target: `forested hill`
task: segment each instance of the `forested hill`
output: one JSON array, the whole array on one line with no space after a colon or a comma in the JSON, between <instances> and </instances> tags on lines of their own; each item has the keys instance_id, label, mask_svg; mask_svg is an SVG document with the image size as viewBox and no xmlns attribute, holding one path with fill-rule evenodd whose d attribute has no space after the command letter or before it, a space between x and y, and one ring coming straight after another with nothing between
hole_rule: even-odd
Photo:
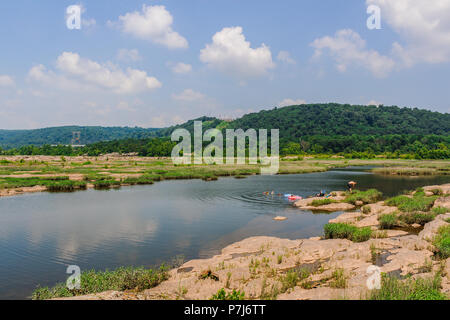
<instances>
[{"instance_id":1,"label":"forested hill","mask_svg":"<svg viewBox=\"0 0 450 320\"><path fill-rule=\"evenodd\" d=\"M297 140L302 136L322 135L326 136L339 135L387 135L391 134L440 135L450 135L450 113L443 114L426 110L383 106L371 106L328 104L310 104L308 105L292 106L261 111L257 113L248 114L228 124L228 127L245 129L252 128L279 128L281 137Z\"/></svg>"},{"instance_id":2,"label":"forested hill","mask_svg":"<svg viewBox=\"0 0 450 320\"><path fill-rule=\"evenodd\" d=\"M196 118L202 122L204 131L210 128L229 129L280 129L281 143L287 153L298 152L302 141L302 150L310 152L341 152L372 150L376 152L387 152L404 149L405 152L414 152L423 146L429 149L441 149L442 144L448 146L450 138L450 114L417 109L382 106L345 105L332 103L328 104L313 104L275 108L245 115L241 118L229 122L209 117ZM29 130L0 130L0 149L18 148L22 146L65 145L71 143L73 131L81 132L80 143L88 145L108 141L112 142L98 144L89 149L95 148L100 150L119 151L127 150L131 152L139 145L144 145L154 138L168 138L176 128L185 128L192 132L194 119L183 124L161 129L147 129L135 127L78 127L74 126Z\"/></svg>"},{"instance_id":3,"label":"forested hill","mask_svg":"<svg viewBox=\"0 0 450 320\"><path fill-rule=\"evenodd\" d=\"M78 144L90 144L101 141L106 141L130 138L135 138L139 139L154 136L157 129L146 129L135 127L111 127L89 126L65 126L30 130L0 130L0 147L6 149L19 147L29 145L41 146L42 145L62 145L71 144L73 136L73 132L80 132L81 139Z\"/></svg>"}]
</instances>

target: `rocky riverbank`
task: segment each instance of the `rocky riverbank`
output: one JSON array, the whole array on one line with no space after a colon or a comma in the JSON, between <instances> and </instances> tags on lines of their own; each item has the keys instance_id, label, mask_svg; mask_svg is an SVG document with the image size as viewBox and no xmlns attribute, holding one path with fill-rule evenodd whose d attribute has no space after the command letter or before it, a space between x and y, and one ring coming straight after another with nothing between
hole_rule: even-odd
<instances>
[{"instance_id":1,"label":"rocky riverbank","mask_svg":"<svg viewBox=\"0 0 450 320\"><path fill-rule=\"evenodd\" d=\"M438 293L450 298L450 258L438 256L434 240L442 228L450 225L450 184L424 187L421 193L435 196L429 212L438 212L430 222L412 227L415 231L395 229L391 230L381 230L380 217L398 211L397 207L387 205L384 200L366 204L364 210L359 209L343 213L329 223L344 223L352 226L369 228L373 231L371 240L361 242L353 242L347 239L326 239L319 237L307 239L292 240L269 237L252 237L230 245L223 249L221 253L209 259L192 260L169 272L169 279L156 287L142 292L123 292L111 291L85 296L76 297L75 299L209 299L221 289L228 293L235 289L244 294L246 299L297 299L301 300L320 299L367 299L371 293L366 282L378 270L386 276L405 281L414 281L418 279L433 279L441 284ZM344 193L336 192L333 199L338 202L344 200ZM301 208L308 207L313 199L295 204ZM313 209L323 210L320 206ZM414 197L413 193L406 197ZM363 204L358 202L356 206Z\"/></svg>"}]
</instances>

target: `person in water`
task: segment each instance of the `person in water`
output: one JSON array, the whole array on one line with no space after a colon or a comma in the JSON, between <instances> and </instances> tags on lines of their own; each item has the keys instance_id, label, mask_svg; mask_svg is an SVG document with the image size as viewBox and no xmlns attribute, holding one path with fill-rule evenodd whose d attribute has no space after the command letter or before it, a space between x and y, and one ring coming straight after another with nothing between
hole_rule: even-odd
<instances>
[{"instance_id":1,"label":"person in water","mask_svg":"<svg viewBox=\"0 0 450 320\"><path fill-rule=\"evenodd\" d=\"M349 181L351 182L348 182L347 187L350 193L351 191L352 193L353 188L355 187L357 183L353 181Z\"/></svg>"},{"instance_id":2,"label":"person in water","mask_svg":"<svg viewBox=\"0 0 450 320\"><path fill-rule=\"evenodd\" d=\"M325 190L321 190L318 194L314 195L317 197L324 197L326 193Z\"/></svg>"}]
</instances>

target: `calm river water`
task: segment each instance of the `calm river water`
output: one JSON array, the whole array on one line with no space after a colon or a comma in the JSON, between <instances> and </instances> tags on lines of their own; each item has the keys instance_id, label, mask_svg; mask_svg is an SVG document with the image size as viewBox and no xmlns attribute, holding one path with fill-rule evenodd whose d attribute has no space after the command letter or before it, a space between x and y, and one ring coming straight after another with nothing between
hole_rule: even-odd
<instances>
[{"instance_id":1,"label":"calm river water","mask_svg":"<svg viewBox=\"0 0 450 320\"><path fill-rule=\"evenodd\" d=\"M297 209L282 197L262 195L264 191L273 191L277 193L292 193L304 196L315 194L321 190L343 190L350 179L357 181L359 189L377 188L387 196L395 195L406 189L412 189L425 185L450 183L450 176L407 178L381 176L365 172L360 168L346 168L320 173L272 176L253 176L246 179L222 178L211 183L198 180L160 182L150 186L124 187L118 190L102 191L91 190L73 193L40 193L0 199L0 299L27 299L38 284L50 286L67 278L66 269L68 265L78 265L82 270L114 268L122 266L154 266L182 254L187 259L211 257L225 246L251 236L263 235L289 238L294 239L321 235L324 224L340 213L315 214ZM271 219L278 215L286 216L289 220L277 223Z\"/></svg>"}]
</instances>

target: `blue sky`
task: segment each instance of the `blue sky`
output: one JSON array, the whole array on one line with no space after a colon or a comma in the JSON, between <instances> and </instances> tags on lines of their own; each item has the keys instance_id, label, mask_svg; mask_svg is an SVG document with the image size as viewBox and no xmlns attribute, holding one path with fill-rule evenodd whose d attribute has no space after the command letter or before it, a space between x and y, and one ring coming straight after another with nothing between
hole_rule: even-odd
<instances>
[{"instance_id":1,"label":"blue sky","mask_svg":"<svg viewBox=\"0 0 450 320\"><path fill-rule=\"evenodd\" d=\"M89 125L163 127L204 115L226 117L238 117L245 113L296 103L334 102L356 104L372 103L423 108L443 112L450 112L450 0L441 1L432 7L427 0L319 0L241 1L197 0L125 1L111 0L57 1L5 0L0 3L0 37L2 45L0 56L0 129L17 129L67 125ZM79 4L83 9L81 30L69 30L66 25L66 7ZM380 7L382 29L369 30L366 24L369 14L365 11L370 4Z\"/></svg>"}]
</instances>

